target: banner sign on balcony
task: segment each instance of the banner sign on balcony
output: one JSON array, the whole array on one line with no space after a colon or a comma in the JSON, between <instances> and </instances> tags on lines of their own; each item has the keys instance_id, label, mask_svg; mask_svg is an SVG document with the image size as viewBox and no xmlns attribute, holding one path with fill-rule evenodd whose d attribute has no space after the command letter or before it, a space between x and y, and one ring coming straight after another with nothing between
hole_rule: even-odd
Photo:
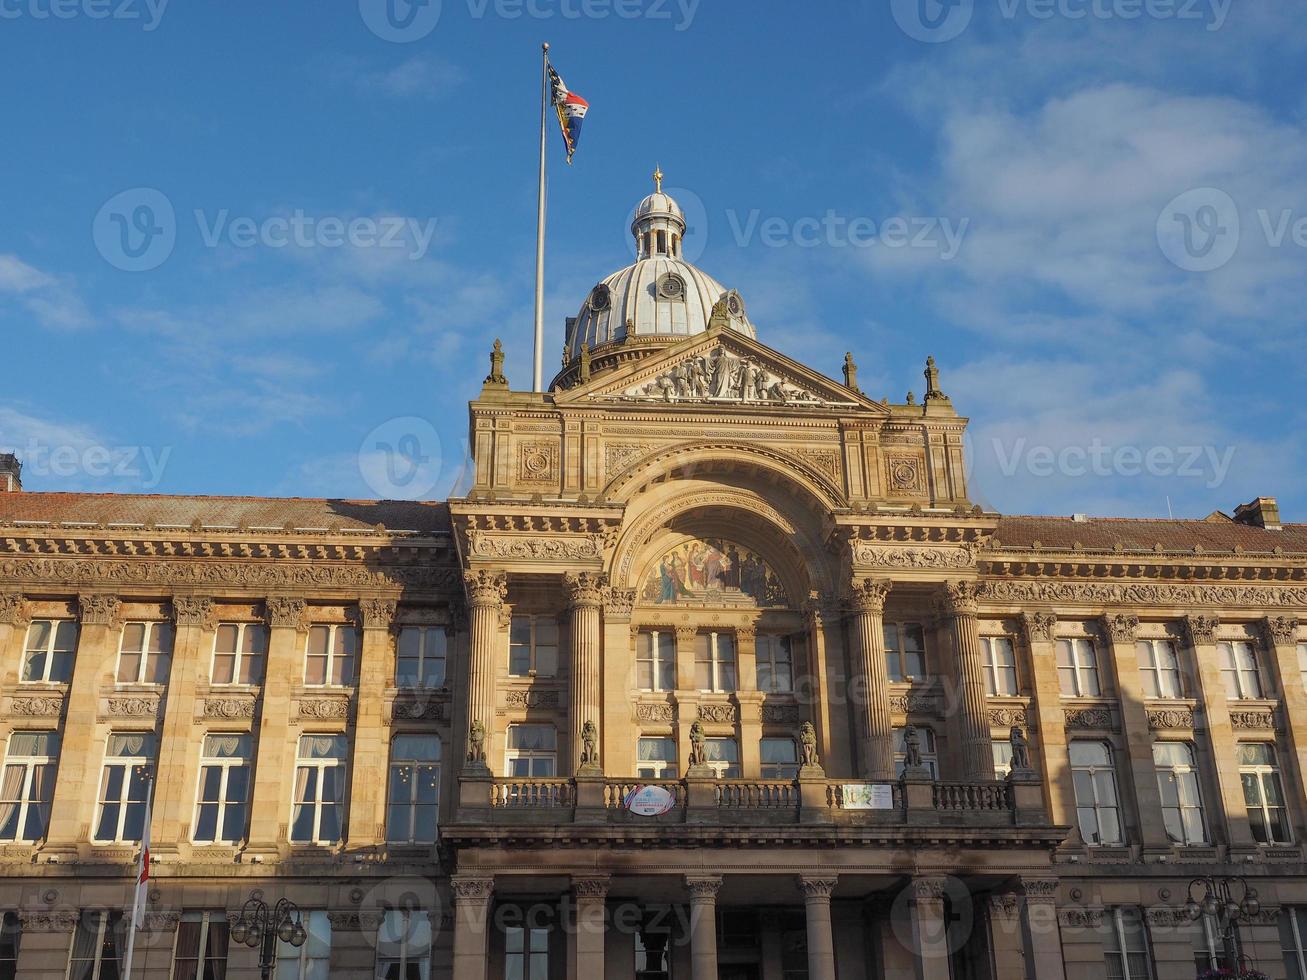
<instances>
[{"instance_id":1,"label":"banner sign on balcony","mask_svg":"<svg viewBox=\"0 0 1307 980\"><path fill-rule=\"evenodd\" d=\"M675 797L671 792L662 787L651 785L644 785L637 787L627 794L623 801L624 808L637 815L644 816L658 816L672 810L675 805Z\"/></svg>"},{"instance_id":2,"label":"banner sign on balcony","mask_svg":"<svg viewBox=\"0 0 1307 980\"><path fill-rule=\"evenodd\" d=\"M893 788L891 784L860 784L843 784L842 789L842 808L847 809L872 810L886 810L893 809Z\"/></svg>"}]
</instances>

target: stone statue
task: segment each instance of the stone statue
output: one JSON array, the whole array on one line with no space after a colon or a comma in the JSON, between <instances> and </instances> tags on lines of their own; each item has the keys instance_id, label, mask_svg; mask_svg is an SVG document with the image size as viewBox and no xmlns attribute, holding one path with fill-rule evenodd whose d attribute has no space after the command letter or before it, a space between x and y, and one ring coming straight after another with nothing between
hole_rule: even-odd
<instances>
[{"instance_id":1,"label":"stone statue","mask_svg":"<svg viewBox=\"0 0 1307 980\"><path fill-rule=\"evenodd\" d=\"M589 381L591 376L591 357L589 347L587 343L583 343L580 352L579 377L581 382L585 383Z\"/></svg>"},{"instance_id":2,"label":"stone statue","mask_svg":"<svg viewBox=\"0 0 1307 980\"><path fill-rule=\"evenodd\" d=\"M939 377L939 372L933 356L928 356L924 373L927 384L927 388L923 400L924 405L936 401L944 403L950 403L950 399L940 390L938 381Z\"/></svg>"},{"instance_id":3,"label":"stone statue","mask_svg":"<svg viewBox=\"0 0 1307 980\"><path fill-rule=\"evenodd\" d=\"M1011 771L1030 771L1030 765L1028 739L1020 726L1013 726L1010 731L1011 759Z\"/></svg>"},{"instance_id":4,"label":"stone statue","mask_svg":"<svg viewBox=\"0 0 1307 980\"><path fill-rule=\"evenodd\" d=\"M470 727L468 745L467 762L478 765L485 765L485 739L486 733L484 725L479 721L474 721Z\"/></svg>"},{"instance_id":5,"label":"stone statue","mask_svg":"<svg viewBox=\"0 0 1307 980\"><path fill-rule=\"evenodd\" d=\"M597 766L599 762L599 756L597 747L598 731L597 727L593 721L587 720L584 724L581 732L582 746L580 760L581 766Z\"/></svg>"},{"instance_id":6,"label":"stone statue","mask_svg":"<svg viewBox=\"0 0 1307 980\"><path fill-rule=\"evenodd\" d=\"M689 763L690 767L705 765L707 761L705 743L706 739L704 727L700 721L696 721L691 725L690 736L691 746L689 756Z\"/></svg>"},{"instance_id":7,"label":"stone statue","mask_svg":"<svg viewBox=\"0 0 1307 980\"><path fill-rule=\"evenodd\" d=\"M817 740L814 725L806 720L802 725L800 730L801 764L806 767L819 767L820 763L817 748Z\"/></svg>"},{"instance_id":8,"label":"stone statue","mask_svg":"<svg viewBox=\"0 0 1307 980\"><path fill-rule=\"evenodd\" d=\"M503 366L505 357L500 339L496 338L490 357L491 363L491 372L485 379L485 384L507 385L507 380L503 372Z\"/></svg>"},{"instance_id":9,"label":"stone statue","mask_svg":"<svg viewBox=\"0 0 1307 980\"><path fill-rule=\"evenodd\" d=\"M844 381L845 386L852 391L856 392L860 391L857 385L857 366L854 360L851 352L846 352L843 369Z\"/></svg>"},{"instance_id":10,"label":"stone statue","mask_svg":"<svg viewBox=\"0 0 1307 980\"><path fill-rule=\"evenodd\" d=\"M922 767L921 746L920 734L915 726L907 725L903 731L904 757L905 769L917 769Z\"/></svg>"}]
</instances>

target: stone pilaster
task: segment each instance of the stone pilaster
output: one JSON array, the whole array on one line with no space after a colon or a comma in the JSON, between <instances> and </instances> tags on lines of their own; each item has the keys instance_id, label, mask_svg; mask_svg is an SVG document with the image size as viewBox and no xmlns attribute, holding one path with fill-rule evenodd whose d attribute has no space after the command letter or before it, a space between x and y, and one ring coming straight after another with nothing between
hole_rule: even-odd
<instances>
[{"instance_id":1,"label":"stone pilaster","mask_svg":"<svg viewBox=\"0 0 1307 980\"><path fill-rule=\"evenodd\" d=\"M453 968L453 980L486 980L488 972L489 907L494 885L493 878L473 875L455 875L451 880L455 909Z\"/></svg>"},{"instance_id":2,"label":"stone pilaster","mask_svg":"<svg viewBox=\"0 0 1307 980\"><path fill-rule=\"evenodd\" d=\"M0 657L4 658L0 666L0 687L11 689L19 683L22 661L27 630L31 620L30 604L22 594L14 592L0 592Z\"/></svg>"},{"instance_id":3,"label":"stone pilaster","mask_svg":"<svg viewBox=\"0 0 1307 980\"><path fill-rule=\"evenodd\" d=\"M805 602L807 618L807 649L809 666L813 673L811 688L814 700L808 707L817 732L819 754L829 772L849 772L854 768L849 757L848 712L834 703L836 699L824 696L824 692L847 690L842 622L843 610L839 603L823 598Z\"/></svg>"},{"instance_id":4,"label":"stone pilaster","mask_svg":"<svg viewBox=\"0 0 1307 980\"><path fill-rule=\"evenodd\" d=\"M1064 962L1056 904L1058 881L1054 878L1024 878L1020 879L1023 896L1023 925L1025 938L1027 975L1042 980L1064 980Z\"/></svg>"},{"instance_id":5,"label":"stone pilaster","mask_svg":"<svg viewBox=\"0 0 1307 980\"><path fill-rule=\"evenodd\" d=\"M565 573L564 581L571 617L570 633L572 653L570 667L569 739L570 765L567 771L597 773L603 771L599 760L583 761L583 729L588 722L596 727L596 752L599 746L598 731L602 728L600 658L601 643L600 614L604 596L605 576L587 572L575 573Z\"/></svg>"},{"instance_id":6,"label":"stone pilaster","mask_svg":"<svg viewBox=\"0 0 1307 980\"><path fill-rule=\"evenodd\" d=\"M739 732L742 773L748 777L758 774L761 763L760 743L762 736L762 703L764 695L757 690L757 633L755 625L738 627L735 631L738 678L736 697L739 707Z\"/></svg>"},{"instance_id":7,"label":"stone pilaster","mask_svg":"<svg viewBox=\"0 0 1307 980\"><path fill-rule=\"evenodd\" d=\"M1282 766L1287 792L1291 798L1296 797L1289 785L1296 781L1299 789L1296 799L1303 799L1307 777L1307 685L1300 670L1297 653L1298 635L1300 624L1298 618L1286 616L1272 616L1263 621L1263 630L1268 660L1277 668L1277 689L1281 697L1286 746L1296 759L1297 766ZM1298 808L1290 806L1297 830L1301 835L1304 817L1296 812Z\"/></svg>"},{"instance_id":8,"label":"stone pilaster","mask_svg":"<svg viewBox=\"0 0 1307 980\"><path fill-rule=\"evenodd\" d=\"M797 882L804 897L808 954L808 980L835 980L836 976L831 911L831 894L837 882L836 876L820 877L801 876Z\"/></svg>"},{"instance_id":9,"label":"stone pilaster","mask_svg":"<svg viewBox=\"0 0 1307 980\"><path fill-rule=\"evenodd\" d=\"M385 598L364 598L358 603L361 636L355 723L351 747L352 757L350 786L349 841L351 846L369 847L385 841L385 795L387 791L390 731L388 718L384 712L384 696L395 674L393 625L398 601Z\"/></svg>"},{"instance_id":10,"label":"stone pilaster","mask_svg":"<svg viewBox=\"0 0 1307 980\"><path fill-rule=\"evenodd\" d=\"M960 580L946 583L943 596L943 610L950 623L958 665L958 682L961 694L958 721L963 767L962 778L966 780L993 780L993 760L984 669L984 658L977 616L976 588L973 582Z\"/></svg>"},{"instance_id":11,"label":"stone pilaster","mask_svg":"<svg viewBox=\"0 0 1307 980\"><path fill-rule=\"evenodd\" d=\"M494 728L495 662L499 645L500 618L507 595L507 576L502 572L482 570L465 574L469 613L469 675L467 689L467 726L464 770L479 773L488 772L487 752Z\"/></svg>"},{"instance_id":12,"label":"stone pilaster","mask_svg":"<svg viewBox=\"0 0 1307 980\"><path fill-rule=\"evenodd\" d=\"M889 580L868 578L854 583L851 598L852 618L850 633L856 684L849 687L854 694L861 739L861 773L870 780L887 781L894 779L892 727L888 672L884 642L883 609L892 584Z\"/></svg>"},{"instance_id":13,"label":"stone pilaster","mask_svg":"<svg viewBox=\"0 0 1307 980\"><path fill-rule=\"evenodd\" d=\"M1029 612L1021 616L1025 637L1031 656L1033 699L1028 715L1029 731L1038 750L1040 772L1053 824L1076 827L1074 790L1069 764L1064 712L1061 699L1055 647L1057 617L1051 612ZM1072 837L1078 838L1078 832L1073 830Z\"/></svg>"},{"instance_id":14,"label":"stone pilaster","mask_svg":"<svg viewBox=\"0 0 1307 980\"><path fill-rule=\"evenodd\" d=\"M691 944L692 980L718 980L716 925L716 897L722 882L721 876L687 876L685 880L686 887L690 894L690 938Z\"/></svg>"},{"instance_id":15,"label":"stone pilaster","mask_svg":"<svg viewBox=\"0 0 1307 980\"><path fill-rule=\"evenodd\" d=\"M609 886L609 876L596 876L573 876L572 881L576 917L575 926L572 977L605 977L605 914L606 898Z\"/></svg>"},{"instance_id":16,"label":"stone pilaster","mask_svg":"<svg viewBox=\"0 0 1307 980\"><path fill-rule=\"evenodd\" d=\"M945 878L914 878L909 885L910 890L911 937L920 980L948 980L951 976L947 927L944 911Z\"/></svg>"}]
</instances>

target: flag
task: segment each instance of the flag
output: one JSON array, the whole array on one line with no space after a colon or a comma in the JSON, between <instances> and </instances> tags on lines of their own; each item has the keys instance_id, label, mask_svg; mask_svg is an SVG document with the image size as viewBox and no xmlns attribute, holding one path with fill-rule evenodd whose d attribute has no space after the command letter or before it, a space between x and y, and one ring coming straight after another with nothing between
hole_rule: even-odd
<instances>
[{"instance_id":1,"label":"flag","mask_svg":"<svg viewBox=\"0 0 1307 980\"><path fill-rule=\"evenodd\" d=\"M150 874L150 809L147 803L144 819L144 827L141 845L141 850L137 866L137 874L133 904L132 929L142 929L148 904L147 892Z\"/></svg>"},{"instance_id":2,"label":"flag","mask_svg":"<svg viewBox=\"0 0 1307 980\"><path fill-rule=\"evenodd\" d=\"M578 143L583 120L589 108L588 102L580 96L568 90L561 77L550 64L548 70L551 88L551 101L556 110L567 153L567 160L570 165Z\"/></svg>"}]
</instances>

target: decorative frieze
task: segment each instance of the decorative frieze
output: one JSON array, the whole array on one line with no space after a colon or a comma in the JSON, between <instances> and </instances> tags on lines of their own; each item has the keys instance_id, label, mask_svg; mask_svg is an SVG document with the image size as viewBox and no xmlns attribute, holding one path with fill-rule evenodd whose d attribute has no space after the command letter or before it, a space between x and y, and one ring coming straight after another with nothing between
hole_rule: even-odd
<instances>
[{"instance_id":1,"label":"decorative frieze","mask_svg":"<svg viewBox=\"0 0 1307 980\"><path fill-rule=\"evenodd\" d=\"M417 698L396 699L391 705L391 719L397 721L419 720L434 721L447 721L447 702L443 700L437 700L419 697Z\"/></svg>"},{"instance_id":2,"label":"decorative frieze","mask_svg":"<svg viewBox=\"0 0 1307 980\"><path fill-rule=\"evenodd\" d=\"M63 706L63 698L59 696L34 696L32 697L16 697L11 701L10 708L11 714L24 717L57 717L61 714Z\"/></svg>"},{"instance_id":3,"label":"decorative frieze","mask_svg":"<svg viewBox=\"0 0 1307 980\"><path fill-rule=\"evenodd\" d=\"M1055 638L1055 633L1058 620L1055 614L1048 612L1035 611L1022 613L1021 620L1029 639L1033 642L1052 642Z\"/></svg>"},{"instance_id":4,"label":"decorative frieze","mask_svg":"<svg viewBox=\"0 0 1307 980\"><path fill-rule=\"evenodd\" d=\"M801 718L800 706L793 704L778 704L764 703L761 714L761 719L764 724L789 725L798 724Z\"/></svg>"},{"instance_id":5,"label":"decorative frieze","mask_svg":"<svg viewBox=\"0 0 1307 980\"><path fill-rule=\"evenodd\" d=\"M1177 908L1162 906L1156 906L1144 909L1144 916L1150 928L1155 929L1171 929L1192 927L1193 923L1184 908Z\"/></svg>"},{"instance_id":6,"label":"decorative frieze","mask_svg":"<svg viewBox=\"0 0 1307 980\"><path fill-rule=\"evenodd\" d=\"M1192 730L1195 726L1195 719L1193 709L1186 706L1181 707L1147 708L1148 727L1152 730Z\"/></svg>"},{"instance_id":7,"label":"decorative frieze","mask_svg":"<svg viewBox=\"0 0 1307 980\"><path fill-rule=\"evenodd\" d=\"M202 713L203 718L236 720L253 718L255 714L256 702L254 697L210 697L203 700Z\"/></svg>"},{"instance_id":8,"label":"decorative frieze","mask_svg":"<svg viewBox=\"0 0 1307 980\"><path fill-rule=\"evenodd\" d=\"M903 454L887 453L884 458L885 473L889 492L896 495L923 495L925 491L925 462L922 456L915 454Z\"/></svg>"},{"instance_id":9,"label":"decorative frieze","mask_svg":"<svg viewBox=\"0 0 1307 980\"><path fill-rule=\"evenodd\" d=\"M1051 904L1055 901L1059 885L1057 878L1032 878L1022 877L1020 881L1022 890L1028 905L1041 904Z\"/></svg>"},{"instance_id":10,"label":"decorative frieze","mask_svg":"<svg viewBox=\"0 0 1307 980\"><path fill-rule=\"evenodd\" d=\"M606 473L610 476L646 454L650 451L650 445L641 443L617 443L606 446Z\"/></svg>"},{"instance_id":11,"label":"decorative frieze","mask_svg":"<svg viewBox=\"0 0 1307 980\"><path fill-rule=\"evenodd\" d=\"M596 533L570 536L530 534L494 533L470 529L467 533L470 556L480 559L549 561L586 560L590 561L602 559L604 547L602 534Z\"/></svg>"},{"instance_id":12,"label":"decorative frieze","mask_svg":"<svg viewBox=\"0 0 1307 980\"><path fill-rule=\"evenodd\" d=\"M1106 706L1096 706L1081 708L1064 708L1064 721L1066 729L1114 730L1116 726L1111 708Z\"/></svg>"},{"instance_id":13,"label":"decorative frieze","mask_svg":"<svg viewBox=\"0 0 1307 980\"><path fill-rule=\"evenodd\" d=\"M1237 730L1254 731L1275 731L1279 728L1274 709L1269 707L1230 710L1230 718L1232 727Z\"/></svg>"},{"instance_id":14,"label":"decorative frieze","mask_svg":"<svg viewBox=\"0 0 1307 980\"><path fill-rule=\"evenodd\" d=\"M1307 607L1307 587L1160 584L1148 582L1081 582L1002 579L978 583L977 595L983 601L1001 604L1070 604L1100 606L1213 606L1246 608Z\"/></svg>"},{"instance_id":15,"label":"decorative frieze","mask_svg":"<svg viewBox=\"0 0 1307 980\"><path fill-rule=\"evenodd\" d=\"M946 894L946 879L938 877L915 878L910 881L909 887L912 900L916 902L942 900Z\"/></svg>"},{"instance_id":16,"label":"decorative frieze","mask_svg":"<svg viewBox=\"0 0 1307 980\"><path fill-rule=\"evenodd\" d=\"M594 875L596 876L573 877L571 882L574 895L578 898L601 899L605 898L609 890L610 878L606 875Z\"/></svg>"},{"instance_id":17,"label":"decorative frieze","mask_svg":"<svg viewBox=\"0 0 1307 980\"><path fill-rule=\"evenodd\" d=\"M522 442L518 447L518 481L522 483L556 483L558 479L558 456L559 446L557 442L540 442Z\"/></svg>"},{"instance_id":18,"label":"decorative frieze","mask_svg":"<svg viewBox=\"0 0 1307 980\"><path fill-rule=\"evenodd\" d=\"M1132 643L1136 641L1140 621L1138 615L1123 613L1116 613L1104 617L1104 626L1112 641L1118 643Z\"/></svg>"},{"instance_id":19,"label":"decorative frieze","mask_svg":"<svg viewBox=\"0 0 1307 980\"><path fill-rule=\"evenodd\" d=\"M1219 618L1211 615L1190 615L1185 618L1186 627L1192 646L1211 644L1215 641L1215 634L1220 624Z\"/></svg>"},{"instance_id":20,"label":"decorative frieze","mask_svg":"<svg viewBox=\"0 0 1307 980\"><path fill-rule=\"evenodd\" d=\"M197 627L205 631L212 631L216 629L217 619L213 598L192 596L175 596L172 601L173 618L177 627Z\"/></svg>"},{"instance_id":21,"label":"decorative frieze","mask_svg":"<svg viewBox=\"0 0 1307 980\"><path fill-rule=\"evenodd\" d=\"M24 933L66 933L71 933L79 922L79 913L74 910L32 910L19 907L18 912Z\"/></svg>"},{"instance_id":22,"label":"decorative frieze","mask_svg":"<svg viewBox=\"0 0 1307 980\"><path fill-rule=\"evenodd\" d=\"M341 698L300 699L298 711L299 717L320 720L342 720L348 718L350 705L349 700Z\"/></svg>"},{"instance_id":23,"label":"decorative frieze","mask_svg":"<svg viewBox=\"0 0 1307 980\"><path fill-rule=\"evenodd\" d=\"M531 708L554 709L560 706L560 695L558 691L539 691L532 689L515 689L505 692L505 704L511 708Z\"/></svg>"},{"instance_id":24,"label":"decorative frieze","mask_svg":"<svg viewBox=\"0 0 1307 980\"><path fill-rule=\"evenodd\" d=\"M904 570L957 570L975 567L976 558L973 546L968 541L957 547L898 547L873 544L857 544L853 550L853 562L858 565L869 567Z\"/></svg>"},{"instance_id":25,"label":"decorative frieze","mask_svg":"<svg viewBox=\"0 0 1307 980\"><path fill-rule=\"evenodd\" d=\"M101 593L79 595L78 599L80 614L80 620L83 625L104 625L114 630L122 626L121 607L121 599L116 595Z\"/></svg>"},{"instance_id":26,"label":"decorative frieze","mask_svg":"<svg viewBox=\"0 0 1307 980\"><path fill-rule=\"evenodd\" d=\"M937 697L931 694L915 693L892 695L890 699L891 713L903 715L914 714L939 715L939 702Z\"/></svg>"},{"instance_id":27,"label":"decorative frieze","mask_svg":"<svg viewBox=\"0 0 1307 980\"><path fill-rule=\"evenodd\" d=\"M111 717L126 718L150 718L157 717L160 705L160 698L147 696L145 697L112 697L106 700L106 714Z\"/></svg>"},{"instance_id":28,"label":"decorative frieze","mask_svg":"<svg viewBox=\"0 0 1307 980\"><path fill-rule=\"evenodd\" d=\"M287 596L272 596L267 599L265 607L268 625L274 628L292 628L301 633L308 633L309 624L305 615L307 607L306 599Z\"/></svg>"},{"instance_id":29,"label":"decorative frieze","mask_svg":"<svg viewBox=\"0 0 1307 980\"><path fill-rule=\"evenodd\" d=\"M645 723L669 724L675 720L675 706L669 703L653 702L636 702L635 707L635 721Z\"/></svg>"},{"instance_id":30,"label":"decorative frieze","mask_svg":"<svg viewBox=\"0 0 1307 980\"><path fill-rule=\"evenodd\" d=\"M988 716L990 727L997 728L1025 727L1027 723L1027 714L1025 706L1019 705L1007 705L1005 706L992 706L988 708Z\"/></svg>"},{"instance_id":31,"label":"decorative frieze","mask_svg":"<svg viewBox=\"0 0 1307 980\"><path fill-rule=\"evenodd\" d=\"M1102 909L1071 908L1058 908L1058 921L1061 926L1074 929L1092 929L1096 930L1102 928L1104 919L1104 913Z\"/></svg>"},{"instance_id":32,"label":"decorative frieze","mask_svg":"<svg viewBox=\"0 0 1307 980\"><path fill-rule=\"evenodd\" d=\"M732 723L736 721L737 713L735 705L719 703L699 703L698 708L698 719L705 722L716 723Z\"/></svg>"}]
</instances>

